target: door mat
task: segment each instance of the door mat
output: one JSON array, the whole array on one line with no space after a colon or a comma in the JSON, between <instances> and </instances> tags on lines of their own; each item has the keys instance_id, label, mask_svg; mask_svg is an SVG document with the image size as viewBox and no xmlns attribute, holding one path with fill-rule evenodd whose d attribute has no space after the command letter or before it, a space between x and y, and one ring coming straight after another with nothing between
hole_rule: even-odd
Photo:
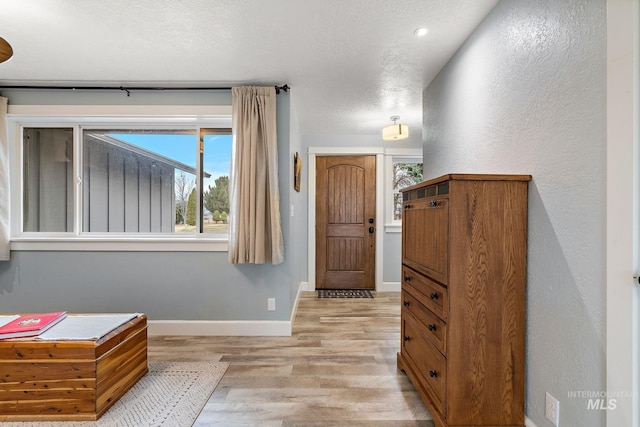
<instances>
[{"instance_id":1,"label":"door mat","mask_svg":"<svg viewBox=\"0 0 640 427\"><path fill-rule=\"evenodd\" d=\"M344 289L318 289L318 298L374 298L371 291L367 290L353 289L354 290Z\"/></svg>"}]
</instances>

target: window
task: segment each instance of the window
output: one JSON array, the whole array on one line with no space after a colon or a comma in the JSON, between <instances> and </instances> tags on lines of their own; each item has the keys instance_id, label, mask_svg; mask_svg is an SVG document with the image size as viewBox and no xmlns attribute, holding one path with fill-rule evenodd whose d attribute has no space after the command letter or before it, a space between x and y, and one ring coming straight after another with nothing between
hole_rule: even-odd
<instances>
[{"instance_id":1,"label":"window","mask_svg":"<svg viewBox=\"0 0 640 427\"><path fill-rule=\"evenodd\" d=\"M230 129L128 129L124 128L96 129L78 127L79 140L74 140L74 128L22 127L22 152L23 166L22 233L71 233L88 236L101 234L195 236L204 234L226 238L228 230L230 161L232 140ZM78 171L78 191L74 193L74 170ZM79 154L74 158L74 146Z\"/></svg>"},{"instance_id":2,"label":"window","mask_svg":"<svg viewBox=\"0 0 640 427\"><path fill-rule=\"evenodd\" d=\"M23 136L23 230L27 232L64 232L73 231L73 160L73 128L24 128Z\"/></svg>"},{"instance_id":3,"label":"window","mask_svg":"<svg viewBox=\"0 0 640 427\"><path fill-rule=\"evenodd\" d=\"M207 129L202 138L204 144L203 161L203 184L203 219L201 223L203 232L207 233L228 235L229 228L228 221L230 202L229 196L232 141L230 130L223 131Z\"/></svg>"},{"instance_id":4,"label":"window","mask_svg":"<svg viewBox=\"0 0 640 427\"><path fill-rule=\"evenodd\" d=\"M393 197L393 221L401 221L402 217L402 194L400 191L405 188L416 184L422 181L423 177L423 163L404 159L399 161L393 161L392 165Z\"/></svg>"},{"instance_id":5,"label":"window","mask_svg":"<svg viewBox=\"0 0 640 427\"><path fill-rule=\"evenodd\" d=\"M422 153L420 149L390 149L385 151L385 175L386 197L386 219L385 223L387 232L401 232L402 207L402 189L420 182L423 180L423 172Z\"/></svg>"}]
</instances>

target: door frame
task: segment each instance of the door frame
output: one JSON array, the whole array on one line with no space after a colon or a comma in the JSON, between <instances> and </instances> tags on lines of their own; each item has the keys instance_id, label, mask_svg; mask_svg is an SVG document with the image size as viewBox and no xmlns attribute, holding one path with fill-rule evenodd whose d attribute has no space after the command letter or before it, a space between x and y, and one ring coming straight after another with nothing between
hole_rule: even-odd
<instances>
[{"instance_id":1,"label":"door frame","mask_svg":"<svg viewBox=\"0 0 640 427\"><path fill-rule=\"evenodd\" d=\"M624 2L607 0L607 109L606 228L606 386L607 398L617 399L617 409L607 411L606 418L607 425L637 425L640 420L640 333L638 325L640 314L640 289L634 276L640 276L640 183L640 144L638 111L640 107L640 89L637 85L640 69L640 44L637 39L640 32L640 4L637 0Z\"/></svg>"},{"instance_id":2,"label":"door frame","mask_svg":"<svg viewBox=\"0 0 640 427\"><path fill-rule=\"evenodd\" d=\"M309 190L308 205L309 226L308 231L308 270L309 290L316 290L316 254L316 156L347 156L376 155L376 202L375 206L376 218L376 227L375 280L375 290L382 290L383 268L383 250L385 229L384 224L384 148L340 147L309 147L308 156L308 186Z\"/></svg>"}]
</instances>

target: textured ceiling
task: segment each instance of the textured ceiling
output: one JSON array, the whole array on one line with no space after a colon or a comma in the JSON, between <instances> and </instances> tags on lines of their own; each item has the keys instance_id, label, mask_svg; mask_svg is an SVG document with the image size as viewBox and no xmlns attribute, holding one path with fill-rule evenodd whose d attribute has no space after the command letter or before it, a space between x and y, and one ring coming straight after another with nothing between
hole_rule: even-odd
<instances>
[{"instance_id":1,"label":"textured ceiling","mask_svg":"<svg viewBox=\"0 0 640 427\"><path fill-rule=\"evenodd\" d=\"M0 65L0 84L86 84L193 86L228 86L236 84L290 84L302 134L374 134L390 123L389 117L396 114L419 135L421 128L422 90L499 0L136 0L1 0L0 5L0 35L12 45L15 57ZM413 30L422 25L430 30L424 38L414 37Z\"/></svg>"}]
</instances>

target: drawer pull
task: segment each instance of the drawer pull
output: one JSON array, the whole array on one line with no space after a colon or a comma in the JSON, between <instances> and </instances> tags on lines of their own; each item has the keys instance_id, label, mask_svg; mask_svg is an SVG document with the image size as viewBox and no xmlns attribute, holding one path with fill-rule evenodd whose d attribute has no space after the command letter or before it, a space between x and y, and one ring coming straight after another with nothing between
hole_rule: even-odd
<instances>
[{"instance_id":1,"label":"drawer pull","mask_svg":"<svg viewBox=\"0 0 640 427\"><path fill-rule=\"evenodd\" d=\"M408 301L404 301L404 303L403 303L405 307L409 307L410 306L410 302Z\"/></svg>"},{"instance_id":2,"label":"drawer pull","mask_svg":"<svg viewBox=\"0 0 640 427\"><path fill-rule=\"evenodd\" d=\"M436 331L437 328L435 324L429 324L428 327L429 331Z\"/></svg>"},{"instance_id":3,"label":"drawer pull","mask_svg":"<svg viewBox=\"0 0 640 427\"><path fill-rule=\"evenodd\" d=\"M410 337L408 336L404 336L404 342L406 342L410 341Z\"/></svg>"},{"instance_id":4,"label":"drawer pull","mask_svg":"<svg viewBox=\"0 0 640 427\"><path fill-rule=\"evenodd\" d=\"M406 282L410 282L411 278L410 276L404 276L404 281Z\"/></svg>"},{"instance_id":5,"label":"drawer pull","mask_svg":"<svg viewBox=\"0 0 640 427\"><path fill-rule=\"evenodd\" d=\"M438 376L438 374L436 370L430 370L429 373L430 377L434 378Z\"/></svg>"},{"instance_id":6,"label":"drawer pull","mask_svg":"<svg viewBox=\"0 0 640 427\"><path fill-rule=\"evenodd\" d=\"M439 297L437 292L434 292L430 294L430 298L433 300L438 300Z\"/></svg>"}]
</instances>

